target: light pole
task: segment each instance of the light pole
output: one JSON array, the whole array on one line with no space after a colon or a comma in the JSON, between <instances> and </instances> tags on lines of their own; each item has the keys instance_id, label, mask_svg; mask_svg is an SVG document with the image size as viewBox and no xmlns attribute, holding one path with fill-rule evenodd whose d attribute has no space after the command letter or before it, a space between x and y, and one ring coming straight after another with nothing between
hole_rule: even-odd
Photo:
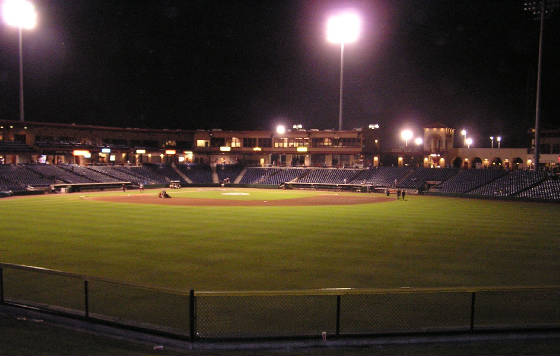
<instances>
[{"instance_id":1,"label":"light pole","mask_svg":"<svg viewBox=\"0 0 560 356\"><path fill-rule=\"evenodd\" d=\"M502 138L503 137L499 136L496 138L498 144L498 148L499 150L501 146L501 142Z\"/></svg>"},{"instance_id":2,"label":"light pole","mask_svg":"<svg viewBox=\"0 0 560 356\"><path fill-rule=\"evenodd\" d=\"M341 55L340 66L340 79L339 102L339 124L338 129L342 131L343 109L343 74L344 52L344 47L345 43L351 43L357 40L360 30L360 19L358 15L352 12L346 12L330 17L327 22L327 40L332 43L340 44L340 51Z\"/></svg>"},{"instance_id":3,"label":"light pole","mask_svg":"<svg viewBox=\"0 0 560 356\"><path fill-rule=\"evenodd\" d=\"M467 138L465 141L466 144L468 149L470 149L471 144L472 146L473 140L472 138Z\"/></svg>"},{"instance_id":4,"label":"light pole","mask_svg":"<svg viewBox=\"0 0 560 356\"><path fill-rule=\"evenodd\" d=\"M413 134L411 130L406 129L401 132L401 137L405 142L405 147L409 146L408 145L408 140L410 140L413 136Z\"/></svg>"},{"instance_id":5,"label":"light pole","mask_svg":"<svg viewBox=\"0 0 560 356\"><path fill-rule=\"evenodd\" d=\"M494 136L490 136L491 143L491 147L493 150L494 146Z\"/></svg>"},{"instance_id":6,"label":"light pole","mask_svg":"<svg viewBox=\"0 0 560 356\"><path fill-rule=\"evenodd\" d=\"M464 145L462 146L466 146L466 139L467 131L464 129L461 130L461 134L463 137L463 141Z\"/></svg>"},{"instance_id":7,"label":"light pole","mask_svg":"<svg viewBox=\"0 0 560 356\"><path fill-rule=\"evenodd\" d=\"M539 1L526 1L524 4L524 10L530 12L535 18L538 16L540 22L539 31L538 56L537 74L535 107L534 152L534 158L535 170L539 170L540 150L540 130L541 108L541 91L543 51L544 33L544 23L546 15L558 8L558 0L548 1L548 5L546 0L541 0Z\"/></svg>"},{"instance_id":8,"label":"light pole","mask_svg":"<svg viewBox=\"0 0 560 356\"><path fill-rule=\"evenodd\" d=\"M22 29L32 29L36 26L37 20L37 14L33 4L26 0L5 0L2 6L2 15L5 22L10 26L16 27L18 28L19 56L19 86L20 108L20 121L25 121L24 114L24 101L23 78L23 61L22 44L23 40L22 35Z\"/></svg>"}]
</instances>

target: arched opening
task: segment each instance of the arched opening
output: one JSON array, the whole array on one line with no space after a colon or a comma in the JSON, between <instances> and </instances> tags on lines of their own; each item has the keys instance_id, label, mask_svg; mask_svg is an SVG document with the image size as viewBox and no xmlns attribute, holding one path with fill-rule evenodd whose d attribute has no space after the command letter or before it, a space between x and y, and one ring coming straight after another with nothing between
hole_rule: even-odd
<instances>
[{"instance_id":1,"label":"arched opening","mask_svg":"<svg viewBox=\"0 0 560 356\"><path fill-rule=\"evenodd\" d=\"M482 167L482 159L479 157L474 157L471 163L471 168L481 169Z\"/></svg>"},{"instance_id":2,"label":"arched opening","mask_svg":"<svg viewBox=\"0 0 560 356\"><path fill-rule=\"evenodd\" d=\"M467 169L469 168L469 159L467 158L465 158L462 165L462 168Z\"/></svg>"},{"instance_id":3,"label":"arched opening","mask_svg":"<svg viewBox=\"0 0 560 356\"><path fill-rule=\"evenodd\" d=\"M454 168L461 168L463 160L461 157L457 157L453 160L452 164Z\"/></svg>"},{"instance_id":4,"label":"arched opening","mask_svg":"<svg viewBox=\"0 0 560 356\"><path fill-rule=\"evenodd\" d=\"M523 160L521 158L517 157L513 159L513 169L518 169L522 168L523 164Z\"/></svg>"},{"instance_id":5,"label":"arched opening","mask_svg":"<svg viewBox=\"0 0 560 356\"><path fill-rule=\"evenodd\" d=\"M492 160L492 164L491 164L493 168L502 168L502 160L498 157L497 157Z\"/></svg>"}]
</instances>

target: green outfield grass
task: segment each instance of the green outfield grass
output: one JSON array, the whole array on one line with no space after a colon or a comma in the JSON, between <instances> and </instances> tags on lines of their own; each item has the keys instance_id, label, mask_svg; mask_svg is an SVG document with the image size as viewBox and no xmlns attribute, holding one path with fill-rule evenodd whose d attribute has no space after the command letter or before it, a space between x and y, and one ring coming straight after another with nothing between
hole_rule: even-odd
<instances>
[{"instance_id":1,"label":"green outfield grass","mask_svg":"<svg viewBox=\"0 0 560 356\"><path fill-rule=\"evenodd\" d=\"M393 200L386 203L337 206L272 207L202 207L112 203L87 199L98 194L142 194L136 191L37 196L0 200L0 261L45 267L139 284L185 290L246 290L345 287L414 287L560 284L560 204L475 200L407 195L407 202ZM167 190L174 196L189 196L203 198L272 200L306 196L325 192L265 190L227 190L227 192L247 192L251 195L222 195L223 190L182 189L181 191ZM156 190L146 190L143 194L157 194Z\"/></svg>"}]
</instances>

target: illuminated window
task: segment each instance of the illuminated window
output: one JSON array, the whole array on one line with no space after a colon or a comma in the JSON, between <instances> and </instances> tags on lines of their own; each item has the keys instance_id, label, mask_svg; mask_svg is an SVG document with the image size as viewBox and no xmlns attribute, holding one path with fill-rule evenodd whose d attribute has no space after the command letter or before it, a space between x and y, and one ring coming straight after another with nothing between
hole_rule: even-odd
<instances>
[{"instance_id":1,"label":"illuminated window","mask_svg":"<svg viewBox=\"0 0 560 356\"><path fill-rule=\"evenodd\" d=\"M313 138L312 141L312 146L315 147L319 147L332 146L333 142L332 138L324 137L326 138Z\"/></svg>"},{"instance_id":2,"label":"illuminated window","mask_svg":"<svg viewBox=\"0 0 560 356\"><path fill-rule=\"evenodd\" d=\"M276 138L274 141L274 147L277 148L288 147L288 138Z\"/></svg>"},{"instance_id":3,"label":"illuminated window","mask_svg":"<svg viewBox=\"0 0 560 356\"><path fill-rule=\"evenodd\" d=\"M239 138L233 137L231 139L231 147L241 147L241 142Z\"/></svg>"},{"instance_id":4,"label":"illuminated window","mask_svg":"<svg viewBox=\"0 0 560 356\"><path fill-rule=\"evenodd\" d=\"M196 146L199 147L209 147L209 141L207 140L196 140Z\"/></svg>"}]
</instances>

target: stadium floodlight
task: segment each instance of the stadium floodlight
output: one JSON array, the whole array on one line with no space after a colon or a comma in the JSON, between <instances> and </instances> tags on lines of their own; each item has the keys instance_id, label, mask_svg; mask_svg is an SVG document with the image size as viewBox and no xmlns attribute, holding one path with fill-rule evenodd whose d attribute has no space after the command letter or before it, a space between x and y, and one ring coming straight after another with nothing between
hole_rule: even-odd
<instances>
[{"instance_id":1,"label":"stadium floodlight","mask_svg":"<svg viewBox=\"0 0 560 356\"><path fill-rule=\"evenodd\" d=\"M501 146L502 137L500 136L499 135L496 139L498 144L498 150Z\"/></svg>"},{"instance_id":2,"label":"stadium floodlight","mask_svg":"<svg viewBox=\"0 0 560 356\"><path fill-rule=\"evenodd\" d=\"M286 133L286 129L284 125L277 125L276 129L276 133L280 135L282 135Z\"/></svg>"},{"instance_id":3,"label":"stadium floodlight","mask_svg":"<svg viewBox=\"0 0 560 356\"><path fill-rule=\"evenodd\" d=\"M34 5L30 2L26 0L5 0L2 6L2 15L5 22L10 26L16 27L20 29L25 29L29 30L34 28L37 23L37 14Z\"/></svg>"},{"instance_id":4,"label":"stadium floodlight","mask_svg":"<svg viewBox=\"0 0 560 356\"><path fill-rule=\"evenodd\" d=\"M413 136L413 134L411 130L406 129L402 131L401 132L401 137L405 142L405 146L408 146L408 140L410 140Z\"/></svg>"},{"instance_id":5,"label":"stadium floodlight","mask_svg":"<svg viewBox=\"0 0 560 356\"><path fill-rule=\"evenodd\" d=\"M463 141L464 145L462 146L466 146L466 139L467 131L464 129L462 129L461 132L460 132L463 137Z\"/></svg>"},{"instance_id":6,"label":"stadium floodlight","mask_svg":"<svg viewBox=\"0 0 560 356\"><path fill-rule=\"evenodd\" d=\"M359 16L354 11L346 11L330 17L327 22L327 40L331 43L340 44L340 51L341 55L340 66L340 80L339 103L339 124L338 131L342 130L343 96L343 74L344 52L344 47L345 43L350 43L355 42L358 38L360 33L361 21Z\"/></svg>"},{"instance_id":7,"label":"stadium floodlight","mask_svg":"<svg viewBox=\"0 0 560 356\"><path fill-rule=\"evenodd\" d=\"M495 147L494 146L494 136L490 136L491 144L491 148Z\"/></svg>"},{"instance_id":8,"label":"stadium floodlight","mask_svg":"<svg viewBox=\"0 0 560 356\"><path fill-rule=\"evenodd\" d=\"M469 137L470 138L466 138L465 142L468 148L470 149L471 144L472 146L473 140L473 139Z\"/></svg>"},{"instance_id":9,"label":"stadium floodlight","mask_svg":"<svg viewBox=\"0 0 560 356\"><path fill-rule=\"evenodd\" d=\"M29 30L34 28L37 23L37 14L33 4L26 0L5 0L2 5L2 16L6 24L18 28L19 48L19 75L20 117L20 121L24 122L24 105L23 82L23 74L22 45L23 41L22 34L22 29L26 29Z\"/></svg>"},{"instance_id":10,"label":"stadium floodlight","mask_svg":"<svg viewBox=\"0 0 560 356\"><path fill-rule=\"evenodd\" d=\"M418 146L422 145L423 143L423 139L421 137L417 137L416 139L415 137L414 143Z\"/></svg>"}]
</instances>

